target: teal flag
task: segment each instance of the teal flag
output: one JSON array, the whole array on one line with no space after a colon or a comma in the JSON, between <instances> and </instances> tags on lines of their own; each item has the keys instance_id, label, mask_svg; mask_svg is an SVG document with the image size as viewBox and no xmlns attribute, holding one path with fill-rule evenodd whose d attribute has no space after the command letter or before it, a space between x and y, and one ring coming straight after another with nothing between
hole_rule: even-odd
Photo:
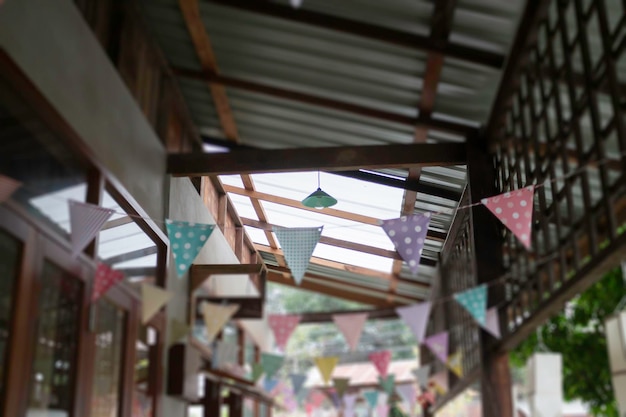
<instances>
[{"instance_id":1,"label":"teal flag","mask_svg":"<svg viewBox=\"0 0 626 417\"><path fill-rule=\"evenodd\" d=\"M383 390L385 392L391 396L394 390L395 384L395 375L391 374L386 377L387 378L378 377L379 383Z\"/></svg>"},{"instance_id":2,"label":"teal flag","mask_svg":"<svg viewBox=\"0 0 626 417\"><path fill-rule=\"evenodd\" d=\"M301 282L307 269L314 250L321 236L323 227L303 228L294 228L274 227L273 230L277 237L281 247L287 264L290 269L295 282L299 285Z\"/></svg>"},{"instance_id":3,"label":"teal flag","mask_svg":"<svg viewBox=\"0 0 626 417\"><path fill-rule=\"evenodd\" d=\"M170 240L171 248L175 261L176 271L179 278L185 274L210 236L216 225L200 224L192 223L181 221L173 221L166 218L166 225L168 236Z\"/></svg>"},{"instance_id":4,"label":"teal flag","mask_svg":"<svg viewBox=\"0 0 626 417\"><path fill-rule=\"evenodd\" d=\"M261 363L264 371L266 375L266 379L272 378L280 368L283 364L284 358L283 356L266 353L263 353L261 357Z\"/></svg>"},{"instance_id":5,"label":"teal flag","mask_svg":"<svg viewBox=\"0 0 626 417\"><path fill-rule=\"evenodd\" d=\"M487 289L486 284L481 285L460 293L454 294L455 300L469 312L472 316L481 326L485 326L486 322Z\"/></svg>"},{"instance_id":6,"label":"teal flag","mask_svg":"<svg viewBox=\"0 0 626 417\"><path fill-rule=\"evenodd\" d=\"M370 407L371 408L375 408L377 404L378 398L378 391L364 391L363 395L367 402Z\"/></svg>"},{"instance_id":7,"label":"teal flag","mask_svg":"<svg viewBox=\"0 0 626 417\"><path fill-rule=\"evenodd\" d=\"M260 363L254 363L252 367L251 377L252 381L256 383L261 376L264 372L263 365Z\"/></svg>"}]
</instances>

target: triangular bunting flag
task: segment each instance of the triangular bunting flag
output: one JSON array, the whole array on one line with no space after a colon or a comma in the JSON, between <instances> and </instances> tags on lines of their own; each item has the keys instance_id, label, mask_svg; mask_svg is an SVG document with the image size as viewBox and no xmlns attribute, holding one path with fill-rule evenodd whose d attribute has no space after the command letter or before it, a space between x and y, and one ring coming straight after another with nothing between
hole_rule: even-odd
<instances>
[{"instance_id":1,"label":"triangular bunting flag","mask_svg":"<svg viewBox=\"0 0 626 417\"><path fill-rule=\"evenodd\" d=\"M339 409L341 406L341 402L339 396L336 391L332 390L331 389L328 393L328 397L331 401L333 405L336 409Z\"/></svg>"},{"instance_id":2,"label":"triangular bunting flag","mask_svg":"<svg viewBox=\"0 0 626 417\"><path fill-rule=\"evenodd\" d=\"M251 377L252 381L256 383L261 376L262 376L264 372L264 368L262 364L260 363L253 363L252 368Z\"/></svg>"},{"instance_id":3,"label":"triangular bunting flag","mask_svg":"<svg viewBox=\"0 0 626 417\"><path fill-rule=\"evenodd\" d=\"M494 307L487 310L485 324L483 328L494 336L495 338L500 339L501 337L499 321L499 317L497 307Z\"/></svg>"},{"instance_id":4,"label":"triangular bunting flag","mask_svg":"<svg viewBox=\"0 0 626 417\"><path fill-rule=\"evenodd\" d=\"M436 389L440 394L444 394L448 391L449 387L448 378L448 371L442 371L435 374L430 378L430 382L434 385Z\"/></svg>"},{"instance_id":5,"label":"triangular bunting flag","mask_svg":"<svg viewBox=\"0 0 626 417\"><path fill-rule=\"evenodd\" d=\"M381 387L385 393L391 396L393 392L395 385L395 375L391 374L385 377L378 376L378 380Z\"/></svg>"},{"instance_id":6,"label":"triangular bunting flag","mask_svg":"<svg viewBox=\"0 0 626 417\"><path fill-rule=\"evenodd\" d=\"M472 316L481 326L485 326L486 315L487 293L487 286L484 284L478 286L460 293L454 294L454 299L472 315Z\"/></svg>"},{"instance_id":7,"label":"triangular bunting flag","mask_svg":"<svg viewBox=\"0 0 626 417\"><path fill-rule=\"evenodd\" d=\"M239 305L233 304L229 305L225 305L207 302L203 302L201 307L202 309L207 335L206 335L208 343L211 343L217 334L221 331L224 326L239 309Z\"/></svg>"},{"instance_id":8,"label":"triangular bunting flag","mask_svg":"<svg viewBox=\"0 0 626 417\"><path fill-rule=\"evenodd\" d=\"M262 353L261 358L261 362L262 366L267 378L272 378L280 368L283 364L284 360L284 357L280 355L276 355L268 353Z\"/></svg>"},{"instance_id":9,"label":"triangular bunting flag","mask_svg":"<svg viewBox=\"0 0 626 417\"><path fill-rule=\"evenodd\" d=\"M22 183L6 176L0 174L0 203L7 201L11 196L22 184Z\"/></svg>"},{"instance_id":10,"label":"triangular bunting flag","mask_svg":"<svg viewBox=\"0 0 626 417\"><path fill-rule=\"evenodd\" d=\"M263 383L263 388L265 391L269 393L274 390L274 389L278 384L279 381L278 378L273 378L265 377Z\"/></svg>"},{"instance_id":11,"label":"triangular bunting flag","mask_svg":"<svg viewBox=\"0 0 626 417\"><path fill-rule=\"evenodd\" d=\"M323 227L303 228L284 228L275 226L273 230L277 237L281 247L287 264L290 269L295 282L299 285L303 278L314 250L321 236Z\"/></svg>"},{"instance_id":12,"label":"triangular bunting flag","mask_svg":"<svg viewBox=\"0 0 626 417\"><path fill-rule=\"evenodd\" d=\"M376 408L377 417L388 417L389 411L389 405L387 404L379 404Z\"/></svg>"},{"instance_id":13,"label":"triangular bunting flag","mask_svg":"<svg viewBox=\"0 0 626 417\"><path fill-rule=\"evenodd\" d=\"M83 250L96 236L104 225L114 212L114 210L105 208L91 204L83 203L71 200L69 201L70 223L71 232L72 256L77 257Z\"/></svg>"},{"instance_id":14,"label":"triangular bunting flag","mask_svg":"<svg viewBox=\"0 0 626 417\"><path fill-rule=\"evenodd\" d=\"M373 352L369 354L369 358L376 368L379 373L383 378L387 376L387 372L388 368L391 358L391 353L388 349L383 351Z\"/></svg>"},{"instance_id":15,"label":"triangular bunting flag","mask_svg":"<svg viewBox=\"0 0 626 417\"><path fill-rule=\"evenodd\" d=\"M355 314L338 314L332 316L333 320L338 328L342 333L351 351L355 350L358 344L365 322L367 319L367 313L359 313Z\"/></svg>"},{"instance_id":16,"label":"triangular bunting flag","mask_svg":"<svg viewBox=\"0 0 626 417\"><path fill-rule=\"evenodd\" d=\"M210 236L216 225L191 223L182 221L173 221L166 218L166 227L171 246L173 256L175 260L176 272L178 277L182 277L187 271Z\"/></svg>"},{"instance_id":17,"label":"triangular bunting flag","mask_svg":"<svg viewBox=\"0 0 626 417\"><path fill-rule=\"evenodd\" d=\"M464 377L463 376L462 361L462 351L457 351L449 356L446 366L460 378Z\"/></svg>"},{"instance_id":18,"label":"triangular bunting flag","mask_svg":"<svg viewBox=\"0 0 626 417\"><path fill-rule=\"evenodd\" d=\"M413 410L416 402L417 392L415 385L411 383L412 384L404 384L396 386L396 390L404 402L408 404L410 410Z\"/></svg>"},{"instance_id":19,"label":"triangular bunting flag","mask_svg":"<svg viewBox=\"0 0 626 417\"><path fill-rule=\"evenodd\" d=\"M349 386L350 378L332 378L333 384L333 386L339 397L342 397Z\"/></svg>"},{"instance_id":20,"label":"triangular bunting flag","mask_svg":"<svg viewBox=\"0 0 626 417\"><path fill-rule=\"evenodd\" d=\"M527 187L488 198L482 199L481 203L487 207L521 242L527 249L530 249L530 243L532 227L532 216L534 196L534 184Z\"/></svg>"},{"instance_id":21,"label":"triangular bunting flag","mask_svg":"<svg viewBox=\"0 0 626 417\"><path fill-rule=\"evenodd\" d=\"M169 301L172 298L174 294L170 292L149 284L144 283L141 287L142 297L142 321L144 325Z\"/></svg>"},{"instance_id":22,"label":"triangular bunting flag","mask_svg":"<svg viewBox=\"0 0 626 417\"><path fill-rule=\"evenodd\" d=\"M298 394L307 378L308 377L304 374L290 374L290 377L294 394Z\"/></svg>"},{"instance_id":23,"label":"triangular bunting flag","mask_svg":"<svg viewBox=\"0 0 626 417\"><path fill-rule=\"evenodd\" d=\"M322 377L325 384L329 383L332 373L339 359L339 358L335 356L329 357L319 357L315 358L315 362Z\"/></svg>"},{"instance_id":24,"label":"triangular bunting flag","mask_svg":"<svg viewBox=\"0 0 626 417\"><path fill-rule=\"evenodd\" d=\"M413 370L413 372L420 387L425 387L428 385L428 381L431 370L431 365L425 365Z\"/></svg>"},{"instance_id":25,"label":"triangular bunting flag","mask_svg":"<svg viewBox=\"0 0 626 417\"><path fill-rule=\"evenodd\" d=\"M424 343L435 355L438 358L445 364L447 363L448 351L448 332L446 331L431 336L424 340Z\"/></svg>"},{"instance_id":26,"label":"triangular bunting flag","mask_svg":"<svg viewBox=\"0 0 626 417\"><path fill-rule=\"evenodd\" d=\"M409 327L413 333L418 343L422 343L425 335L426 327L430 313L432 304L429 302L425 302L417 304L409 306L396 308L397 313Z\"/></svg>"},{"instance_id":27,"label":"triangular bunting flag","mask_svg":"<svg viewBox=\"0 0 626 417\"><path fill-rule=\"evenodd\" d=\"M382 227L393 243L398 253L407 264L414 275L417 274L419 267L422 251L426 237L431 214L425 213L423 214L415 214L408 216L403 216L399 218L382 221Z\"/></svg>"},{"instance_id":28,"label":"triangular bunting flag","mask_svg":"<svg viewBox=\"0 0 626 417\"><path fill-rule=\"evenodd\" d=\"M379 392L374 390L375 391L367 391L363 392L363 395L367 402L370 408L372 408L376 407L378 399L378 396Z\"/></svg>"},{"instance_id":29,"label":"triangular bunting flag","mask_svg":"<svg viewBox=\"0 0 626 417\"><path fill-rule=\"evenodd\" d=\"M378 400L378 404L388 404L389 400L389 394L385 392L380 392L379 395ZM380 383L380 380L379 381Z\"/></svg>"},{"instance_id":30,"label":"triangular bunting flag","mask_svg":"<svg viewBox=\"0 0 626 417\"><path fill-rule=\"evenodd\" d=\"M169 323L168 332L168 340L169 344L173 344L177 342L181 339L187 336L190 332L190 328L187 324L180 321L176 319L171 319Z\"/></svg>"},{"instance_id":31,"label":"triangular bunting flag","mask_svg":"<svg viewBox=\"0 0 626 417\"><path fill-rule=\"evenodd\" d=\"M353 409L355 405L358 398L358 394L352 393L354 394L345 394L343 398L344 408L344 410L349 409Z\"/></svg>"},{"instance_id":32,"label":"triangular bunting flag","mask_svg":"<svg viewBox=\"0 0 626 417\"><path fill-rule=\"evenodd\" d=\"M284 350L288 341L288 340L292 333L298 325L300 321L300 316L294 315L277 315L273 314L268 316L268 323L273 332L276 342L276 346L282 350Z\"/></svg>"},{"instance_id":33,"label":"triangular bunting flag","mask_svg":"<svg viewBox=\"0 0 626 417\"><path fill-rule=\"evenodd\" d=\"M113 286L124 278L123 272L114 269L103 263L99 263L96 270L93 286L91 301L94 302L108 291Z\"/></svg>"},{"instance_id":34,"label":"triangular bunting flag","mask_svg":"<svg viewBox=\"0 0 626 417\"><path fill-rule=\"evenodd\" d=\"M215 343L215 347L213 351L212 364L212 369L222 369L228 364L236 363L237 359L237 354L239 350L238 344L232 341L223 340L219 340Z\"/></svg>"}]
</instances>

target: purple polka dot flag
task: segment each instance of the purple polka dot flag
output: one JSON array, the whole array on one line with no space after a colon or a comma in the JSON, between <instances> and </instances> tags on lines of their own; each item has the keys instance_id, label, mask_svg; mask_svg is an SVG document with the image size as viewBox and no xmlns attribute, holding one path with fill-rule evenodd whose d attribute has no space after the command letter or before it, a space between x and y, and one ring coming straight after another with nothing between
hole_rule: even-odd
<instances>
[{"instance_id":1,"label":"purple polka dot flag","mask_svg":"<svg viewBox=\"0 0 626 417\"><path fill-rule=\"evenodd\" d=\"M530 243L532 227L532 217L534 194L534 185L519 190L508 192L481 200L481 203L487 207L522 243L528 249L530 249Z\"/></svg>"},{"instance_id":2,"label":"purple polka dot flag","mask_svg":"<svg viewBox=\"0 0 626 417\"><path fill-rule=\"evenodd\" d=\"M323 227L303 228L294 228L274 227L273 230L276 235L284 254L285 260L291 271L294 280L298 286L301 282L307 269L314 250L321 236Z\"/></svg>"},{"instance_id":3,"label":"purple polka dot flag","mask_svg":"<svg viewBox=\"0 0 626 417\"><path fill-rule=\"evenodd\" d=\"M418 344L421 343L424 338L427 324L431 309L431 302L424 302L422 303L416 304L409 306L396 308L397 313L409 327L413 333L416 339Z\"/></svg>"},{"instance_id":4,"label":"purple polka dot flag","mask_svg":"<svg viewBox=\"0 0 626 417\"><path fill-rule=\"evenodd\" d=\"M284 350L291 335L300 322L300 316L296 315L281 315L273 314L268 316L268 323L273 332L277 347Z\"/></svg>"},{"instance_id":5,"label":"purple polka dot flag","mask_svg":"<svg viewBox=\"0 0 626 417\"><path fill-rule=\"evenodd\" d=\"M215 227L215 225L193 223L166 219L166 226L176 267L176 272L179 278L183 276L188 270L200 251L206 243Z\"/></svg>"},{"instance_id":6,"label":"purple polka dot flag","mask_svg":"<svg viewBox=\"0 0 626 417\"><path fill-rule=\"evenodd\" d=\"M114 212L113 210L91 204L71 200L67 203L69 204L71 234L72 256L75 257L79 255L83 250L95 237Z\"/></svg>"},{"instance_id":7,"label":"purple polka dot flag","mask_svg":"<svg viewBox=\"0 0 626 417\"><path fill-rule=\"evenodd\" d=\"M391 240L395 247L397 252L408 265L411 272L415 275L417 273L430 219L431 217L429 212L424 214L416 214L408 216L403 216L399 218L382 221L382 227Z\"/></svg>"},{"instance_id":8,"label":"purple polka dot flag","mask_svg":"<svg viewBox=\"0 0 626 417\"><path fill-rule=\"evenodd\" d=\"M431 336L424 340L424 344L431 350L436 357L440 359L443 364L447 364L448 352L448 341L449 337L447 331L445 331Z\"/></svg>"},{"instance_id":9,"label":"purple polka dot flag","mask_svg":"<svg viewBox=\"0 0 626 417\"><path fill-rule=\"evenodd\" d=\"M481 326L485 326L486 322L487 286L483 284L474 288L458 293L454 293L454 299L463 307L467 310L470 314Z\"/></svg>"}]
</instances>

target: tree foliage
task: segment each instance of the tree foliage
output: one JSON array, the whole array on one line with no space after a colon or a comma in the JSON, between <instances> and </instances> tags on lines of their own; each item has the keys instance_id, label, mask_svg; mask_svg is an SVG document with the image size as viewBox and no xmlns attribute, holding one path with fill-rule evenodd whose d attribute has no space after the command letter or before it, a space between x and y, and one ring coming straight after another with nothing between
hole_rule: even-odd
<instances>
[{"instance_id":1,"label":"tree foliage","mask_svg":"<svg viewBox=\"0 0 626 417\"><path fill-rule=\"evenodd\" d=\"M564 395L566 400L579 399L589 405L592 413L597 416L619 417L611 383L611 378L604 326L605 319L613 314L620 301L626 294L621 269L617 268L607 273L604 277L585 292L567 304L563 312L551 319L516 349L511 355L512 365L522 367L530 356L541 348L541 340L548 350L562 354Z\"/></svg>"}]
</instances>

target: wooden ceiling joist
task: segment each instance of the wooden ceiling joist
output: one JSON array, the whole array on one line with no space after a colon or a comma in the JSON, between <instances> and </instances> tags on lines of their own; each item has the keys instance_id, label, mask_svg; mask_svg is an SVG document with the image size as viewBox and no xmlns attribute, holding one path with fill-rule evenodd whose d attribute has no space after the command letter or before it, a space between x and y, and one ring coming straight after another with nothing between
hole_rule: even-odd
<instances>
[{"instance_id":1,"label":"wooden ceiling joist","mask_svg":"<svg viewBox=\"0 0 626 417\"><path fill-rule=\"evenodd\" d=\"M264 274L265 265L261 263L256 263L254 264L211 264L207 265L193 264L190 268L189 272L190 282L190 291L194 291L196 289L207 279L212 275L241 275L245 274L252 275Z\"/></svg>"},{"instance_id":2,"label":"wooden ceiling joist","mask_svg":"<svg viewBox=\"0 0 626 417\"><path fill-rule=\"evenodd\" d=\"M401 260L402 259L396 251L388 250L380 248L359 243L342 240L325 236L321 236L319 242L320 243L356 251L369 254L388 258ZM266 231L271 231L275 225L247 218L241 218L242 222L244 225L260 229ZM422 257L421 264L433 267L437 265L436 261Z\"/></svg>"},{"instance_id":3,"label":"wooden ceiling joist","mask_svg":"<svg viewBox=\"0 0 626 417\"><path fill-rule=\"evenodd\" d=\"M434 41L428 36L404 32L367 23L301 8L297 9L267 1L245 0L207 0L210 2L255 13L332 30L399 46L430 52L437 52L455 58L495 68L502 68L504 61L504 56L500 54L475 48L470 46L455 44L442 44Z\"/></svg>"},{"instance_id":4,"label":"wooden ceiling joist","mask_svg":"<svg viewBox=\"0 0 626 417\"><path fill-rule=\"evenodd\" d=\"M168 173L177 176L204 176L249 173L301 172L323 170L357 170L363 168L374 168L405 167L417 165L426 166L439 166L462 165L466 164L466 147L464 143L417 143L413 144L378 145L374 146L349 146L306 148L272 149L239 149L224 153L198 153L172 154L168 156Z\"/></svg>"},{"instance_id":5,"label":"wooden ceiling joist","mask_svg":"<svg viewBox=\"0 0 626 417\"><path fill-rule=\"evenodd\" d=\"M398 317L395 308L386 308L382 309L347 310L345 310L322 312L316 312L300 313L300 324L327 323L333 322L333 316L345 314L367 314L368 320L382 320L397 319Z\"/></svg>"},{"instance_id":6,"label":"wooden ceiling joist","mask_svg":"<svg viewBox=\"0 0 626 417\"><path fill-rule=\"evenodd\" d=\"M220 75L211 71L174 67L173 72L180 77L207 82L212 85L234 88L308 104L346 112L375 119L416 127L421 127L448 132L464 136L475 129L473 126L448 120L436 119L422 115L418 117L409 116L364 106L343 101L282 88L250 81L229 76Z\"/></svg>"}]
</instances>

